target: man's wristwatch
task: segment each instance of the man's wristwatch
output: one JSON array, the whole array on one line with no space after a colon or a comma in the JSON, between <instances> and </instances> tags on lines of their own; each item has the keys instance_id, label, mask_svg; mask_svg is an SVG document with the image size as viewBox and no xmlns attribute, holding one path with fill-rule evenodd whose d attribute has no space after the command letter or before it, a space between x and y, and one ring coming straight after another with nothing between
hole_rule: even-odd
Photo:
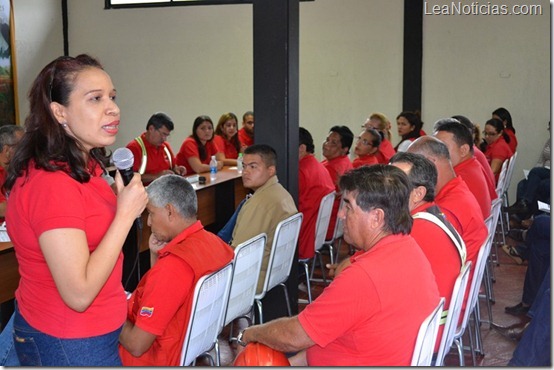
<instances>
[{"instance_id":1,"label":"man's wristwatch","mask_svg":"<svg viewBox=\"0 0 554 370\"><path fill-rule=\"evenodd\" d=\"M246 329L244 329L240 331L237 337L237 343L243 347L247 345L247 342L245 342L242 340L244 333Z\"/></svg>"}]
</instances>

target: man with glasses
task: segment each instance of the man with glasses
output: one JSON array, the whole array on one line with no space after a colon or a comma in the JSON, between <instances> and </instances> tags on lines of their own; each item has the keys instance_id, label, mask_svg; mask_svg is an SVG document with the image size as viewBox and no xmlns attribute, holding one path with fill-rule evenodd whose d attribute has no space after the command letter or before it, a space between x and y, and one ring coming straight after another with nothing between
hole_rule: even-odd
<instances>
[{"instance_id":1,"label":"man with glasses","mask_svg":"<svg viewBox=\"0 0 554 370\"><path fill-rule=\"evenodd\" d=\"M140 173L144 185L147 185L154 180L162 175L174 173L180 175L186 175L186 168L176 164L175 157L170 145L167 141L171 131L174 129L174 125L170 117L164 113L159 112L152 115L147 123L145 132L127 144L127 148L130 149L134 157L133 171Z\"/></svg>"},{"instance_id":2,"label":"man with glasses","mask_svg":"<svg viewBox=\"0 0 554 370\"><path fill-rule=\"evenodd\" d=\"M353 140L354 135L350 129L346 126L340 126L336 125L331 128L322 146L322 153L325 158L322 163L328 171L335 186L335 191L339 194L339 188L338 183L339 179L344 173L353 168L350 160L348 156ZM326 236L326 240L332 239L333 235L339 206L341 199L340 195L337 195L334 202L331 216Z\"/></svg>"}]
</instances>

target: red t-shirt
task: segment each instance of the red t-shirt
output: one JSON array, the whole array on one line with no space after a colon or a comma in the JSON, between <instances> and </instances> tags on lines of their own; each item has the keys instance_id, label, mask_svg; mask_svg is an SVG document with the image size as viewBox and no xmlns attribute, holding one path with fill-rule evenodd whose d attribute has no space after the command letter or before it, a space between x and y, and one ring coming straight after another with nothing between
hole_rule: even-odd
<instances>
[{"instance_id":1,"label":"red t-shirt","mask_svg":"<svg viewBox=\"0 0 554 370\"><path fill-rule=\"evenodd\" d=\"M176 157L176 163L179 165L185 166L188 174L192 174L195 172L190 165L188 161L188 157L196 157L200 159L200 156L197 142L191 137L189 137L184 140L178 153ZM207 154L205 159L200 162L204 164L210 164L211 156L221 152L214 142L213 140L207 142L205 146Z\"/></svg>"},{"instance_id":2,"label":"red t-shirt","mask_svg":"<svg viewBox=\"0 0 554 370\"><path fill-rule=\"evenodd\" d=\"M155 265L143 276L128 302L127 319L143 330L157 336L151 347L139 357L134 357L120 345L119 351L124 366L178 366L183 343L192 306L193 295L196 283L204 275L217 270L228 264L234 257L234 251L218 237L204 230L202 224L198 221L182 232L158 252L159 258Z\"/></svg>"},{"instance_id":3,"label":"red t-shirt","mask_svg":"<svg viewBox=\"0 0 554 370\"><path fill-rule=\"evenodd\" d=\"M299 258L301 259L314 257L315 252L315 230L320 203L323 196L335 191L335 186L332 181L327 170L311 153L299 160L299 183L298 210L303 213L303 218L298 241L299 249Z\"/></svg>"},{"instance_id":4,"label":"red t-shirt","mask_svg":"<svg viewBox=\"0 0 554 370\"><path fill-rule=\"evenodd\" d=\"M491 144L488 145L484 154L489 164L489 166L493 159L498 159L503 162L511 157L513 153L509 146L506 142L502 136L495 141ZM498 181L499 173L495 175L495 183Z\"/></svg>"},{"instance_id":5,"label":"red t-shirt","mask_svg":"<svg viewBox=\"0 0 554 370\"><path fill-rule=\"evenodd\" d=\"M169 143L165 142L158 147L151 144L146 138L146 132L140 134L146 150L147 162L144 174L156 174L162 171L170 169L175 165L175 157ZM134 139L128 143L126 147L132 151L134 158L133 171L138 172L142 162L142 149L139 143ZM168 157L164 147L167 147L171 156L171 161Z\"/></svg>"},{"instance_id":6,"label":"red t-shirt","mask_svg":"<svg viewBox=\"0 0 554 370\"><path fill-rule=\"evenodd\" d=\"M477 201L462 178L458 176L447 183L439 192L434 199L436 203L444 213L446 217L457 230L466 244L467 254L466 261L472 261L472 266L476 266L476 261L478 253L488 234L488 231L483 218L481 210ZM468 286L470 286L474 271L472 267L468 283ZM464 301L463 307L465 308L465 304L469 290L468 288Z\"/></svg>"},{"instance_id":7,"label":"red t-shirt","mask_svg":"<svg viewBox=\"0 0 554 370\"><path fill-rule=\"evenodd\" d=\"M330 174L332 180L335 185L335 189L338 194L339 190L340 192L338 184L339 178L347 171L353 168L352 164L347 156L345 155L334 158L330 160L326 160L326 159L321 162ZM333 236L337 215L341 200L341 196L337 196L334 202L331 216L326 236L326 240L331 240Z\"/></svg>"},{"instance_id":8,"label":"red t-shirt","mask_svg":"<svg viewBox=\"0 0 554 370\"><path fill-rule=\"evenodd\" d=\"M307 349L307 361L309 366L409 366L413 352L419 328L422 322L438 304L439 294L433 273L429 262L413 238L408 235L391 235L382 239L369 250L354 257L352 265L347 267L324 289L323 293L298 315L298 319L305 332L317 344Z\"/></svg>"},{"instance_id":9,"label":"red t-shirt","mask_svg":"<svg viewBox=\"0 0 554 370\"><path fill-rule=\"evenodd\" d=\"M90 181L81 184L62 171L51 172L35 169L32 162L28 169L28 177L18 177L11 191L6 214L8 233L13 243L19 266L20 282L15 294L21 314L30 325L44 333L61 338L81 338L102 335L118 329L125 321L126 297L121 283L123 254L121 253L110 276L90 306L82 313L73 310L64 303L57 289L40 247L38 239L42 233L49 230L65 228L81 229L86 233L90 253L94 251L103 238L114 217L116 208L116 197L109 185L101 176L102 172L100 167L96 166Z\"/></svg>"},{"instance_id":10,"label":"red t-shirt","mask_svg":"<svg viewBox=\"0 0 554 370\"><path fill-rule=\"evenodd\" d=\"M357 168L366 165L372 165L380 163L376 154L368 154L370 155L359 156L354 159L352 163L353 168Z\"/></svg>"},{"instance_id":11,"label":"red t-shirt","mask_svg":"<svg viewBox=\"0 0 554 370\"><path fill-rule=\"evenodd\" d=\"M412 229L410 234L421 248L430 263L438 287L439 295L445 298L445 304L443 310L448 310L453 288L461 269L461 260L460 255L456 247L450 238L440 227L433 223L424 219L419 218L415 218L413 224ZM435 204L433 201L422 205L411 211L412 215L421 212ZM444 325L440 325L437 339L435 347L435 353L440 345L440 340L444 329Z\"/></svg>"},{"instance_id":12,"label":"red t-shirt","mask_svg":"<svg viewBox=\"0 0 554 370\"><path fill-rule=\"evenodd\" d=\"M515 153L516 152L518 143L516 135L514 131L508 128L505 128L504 130L510 138L510 143L508 143L508 145L513 153Z\"/></svg>"},{"instance_id":13,"label":"red t-shirt","mask_svg":"<svg viewBox=\"0 0 554 370\"><path fill-rule=\"evenodd\" d=\"M480 165L475 158L472 157L458 164L454 168L455 173L463 179L471 192L475 197L481 209L483 215L483 219L485 219L490 215L491 207L491 200L486 179Z\"/></svg>"},{"instance_id":14,"label":"red t-shirt","mask_svg":"<svg viewBox=\"0 0 554 370\"><path fill-rule=\"evenodd\" d=\"M237 159L238 157L238 151L230 140L228 140L222 136L218 135L214 135L214 139L213 140L218 149L219 152L223 152L226 158L229 159Z\"/></svg>"},{"instance_id":15,"label":"red t-shirt","mask_svg":"<svg viewBox=\"0 0 554 370\"><path fill-rule=\"evenodd\" d=\"M390 160L396 153L392 144L388 139L383 139L379 147L379 149L376 155L378 159L378 163L383 164L388 164Z\"/></svg>"},{"instance_id":16,"label":"red t-shirt","mask_svg":"<svg viewBox=\"0 0 554 370\"><path fill-rule=\"evenodd\" d=\"M491 201L497 198L496 187L496 183L495 178L490 165L487 160L484 154L477 146L473 146L474 154L474 158L477 160L481 167L487 183L487 187L491 198Z\"/></svg>"},{"instance_id":17,"label":"red t-shirt","mask_svg":"<svg viewBox=\"0 0 554 370\"><path fill-rule=\"evenodd\" d=\"M254 137L249 135L245 130L246 129L242 128L238 130L239 140L242 146L250 146L254 144Z\"/></svg>"}]
</instances>

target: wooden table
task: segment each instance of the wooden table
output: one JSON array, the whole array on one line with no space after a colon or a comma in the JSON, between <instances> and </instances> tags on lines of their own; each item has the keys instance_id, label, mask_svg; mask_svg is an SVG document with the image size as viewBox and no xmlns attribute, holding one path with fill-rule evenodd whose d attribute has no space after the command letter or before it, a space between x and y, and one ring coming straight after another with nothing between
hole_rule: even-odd
<instances>
[{"instance_id":1,"label":"wooden table","mask_svg":"<svg viewBox=\"0 0 554 370\"><path fill-rule=\"evenodd\" d=\"M241 176L237 171L235 166L230 168L225 168L217 173L216 181L210 181L209 173L199 175L206 177L206 184L202 185L195 183L192 184L197 193L198 203L198 218L207 229L213 231L218 231L228 220L241 200L245 197L248 192L243 186ZM19 282L18 266L13 247L12 242L0 242L0 304L14 298L14 294ZM142 216L143 223L142 236L140 244L140 251L148 250L148 239L150 235L150 228L147 224L147 212L145 211Z\"/></svg>"}]
</instances>

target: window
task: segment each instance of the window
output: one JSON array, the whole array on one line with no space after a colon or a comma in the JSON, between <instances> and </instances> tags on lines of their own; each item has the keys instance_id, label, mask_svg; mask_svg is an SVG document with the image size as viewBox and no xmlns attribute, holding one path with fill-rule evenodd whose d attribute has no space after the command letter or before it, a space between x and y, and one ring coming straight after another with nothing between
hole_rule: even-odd
<instances>
[{"instance_id":1,"label":"window","mask_svg":"<svg viewBox=\"0 0 554 370\"><path fill-rule=\"evenodd\" d=\"M247 4L252 3L252 0L105 0L105 8L108 9L127 8L148 7L176 6L191 5L207 5L230 4Z\"/></svg>"}]
</instances>

